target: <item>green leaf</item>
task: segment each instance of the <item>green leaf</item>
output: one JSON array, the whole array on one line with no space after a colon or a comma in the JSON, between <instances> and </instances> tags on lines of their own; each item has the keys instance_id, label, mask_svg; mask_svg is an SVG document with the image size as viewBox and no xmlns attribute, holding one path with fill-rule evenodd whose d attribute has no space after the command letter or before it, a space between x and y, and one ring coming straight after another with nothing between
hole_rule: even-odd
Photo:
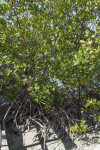
<instances>
[{"instance_id":1,"label":"green leaf","mask_svg":"<svg viewBox=\"0 0 100 150\"><path fill-rule=\"evenodd\" d=\"M9 76L12 71L13 70L7 69L7 76Z\"/></svg>"}]
</instances>

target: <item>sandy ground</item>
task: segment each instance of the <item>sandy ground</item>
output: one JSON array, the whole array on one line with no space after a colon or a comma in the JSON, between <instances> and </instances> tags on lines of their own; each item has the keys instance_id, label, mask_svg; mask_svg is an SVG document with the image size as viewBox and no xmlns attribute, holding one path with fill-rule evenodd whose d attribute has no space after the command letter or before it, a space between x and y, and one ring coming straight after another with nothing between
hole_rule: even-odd
<instances>
[{"instance_id":1,"label":"sandy ground","mask_svg":"<svg viewBox=\"0 0 100 150\"><path fill-rule=\"evenodd\" d=\"M45 150L100 150L100 127L96 128L98 129L92 130L92 128L89 134L89 132L83 135L79 136L75 136L73 139L73 141L66 133L65 135L61 134L61 129L58 129L60 130L56 132L52 129L51 128L47 139L46 142ZM25 132L21 133L16 132L16 133L7 132L7 137L9 146L9 150L43 150L44 142L43 138L40 139L40 135L36 136L38 132L36 127L33 127L30 131L26 130Z\"/></svg>"}]
</instances>

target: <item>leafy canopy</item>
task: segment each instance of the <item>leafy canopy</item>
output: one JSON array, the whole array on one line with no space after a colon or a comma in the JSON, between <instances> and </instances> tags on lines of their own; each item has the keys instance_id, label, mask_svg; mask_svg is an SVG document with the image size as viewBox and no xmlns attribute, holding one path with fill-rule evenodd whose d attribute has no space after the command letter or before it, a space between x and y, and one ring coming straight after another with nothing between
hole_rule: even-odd
<instances>
[{"instance_id":1,"label":"leafy canopy","mask_svg":"<svg viewBox=\"0 0 100 150\"><path fill-rule=\"evenodd\" d=\"M82 85L90 86L93 82L93 77L97 76L100 72L100 36L99 38L100 30L100 24L99 20L100 10L100 5L99 0L90 0L92 1L84 0L34 0L22 0L18 1L6 0L4 3L0 4L0 65L3 69L2 77L0 80L0 86L9 85L9 89L7 95L10 101L13 101L17 94L24 89L31 100L33 100L39 103L41 102L45 102L45 107L47 110L51 109L52 104L55 99L54 91L59 91L58 101L64 101L62 94L66 94L68 90L73 88L77 88ZM57 82L53 79L59 79L64 86L59 87ZM97 88L100 84L100 78L96 83ZM100 92L99 88L96 89Z\"/></svg>"}]
</instances>

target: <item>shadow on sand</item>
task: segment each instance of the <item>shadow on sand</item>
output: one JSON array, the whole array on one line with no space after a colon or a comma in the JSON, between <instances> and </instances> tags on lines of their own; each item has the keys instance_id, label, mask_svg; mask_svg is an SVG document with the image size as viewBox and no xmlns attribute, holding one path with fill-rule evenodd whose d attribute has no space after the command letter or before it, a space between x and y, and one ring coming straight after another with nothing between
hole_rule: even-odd
<instances>
[{"instance_id":1,"label":"shadow on sand","mask_svg":"<svg viewBox=\"0 0 100 150\"><path fill-rule=\"evenodd\" d=\"M70 137L66 132L67 131L63 131L65 130L60 126L60 127L56 132L56 129L51 127L51 129L49 131L48 137L46 141L45 146L44 145L44 140L43 135L41 138L41 134L38 134L38 138L37 142L34 143L26 146L26 148L33 148L34 150L34 147L41 145L41 150L49 150L53 149L51 150L60 150L58 149L67 150L72 150L73 148L77 148L76 144L74 143ZM39 133L40 129L40 127L38 126L36 126L37 133ZM37 150L40 150L40 149L37 148Z\"/></svg>"}]
</instances>

